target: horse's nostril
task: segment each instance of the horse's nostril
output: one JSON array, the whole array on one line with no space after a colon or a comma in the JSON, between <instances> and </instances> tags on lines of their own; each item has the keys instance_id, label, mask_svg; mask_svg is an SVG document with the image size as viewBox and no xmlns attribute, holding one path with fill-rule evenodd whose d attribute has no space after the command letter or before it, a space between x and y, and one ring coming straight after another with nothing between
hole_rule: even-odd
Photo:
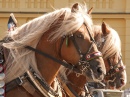
<instances>
[{"instance_id":1,"label":"horse's nostril","mask_svg":"<svg viewBox=\"0 0 130 97\"><path fill-rule=\"evenodd\" d=\"M102 73L103 72L100 66L97 70L98 73Z\"/></svg>"}]
</instances>

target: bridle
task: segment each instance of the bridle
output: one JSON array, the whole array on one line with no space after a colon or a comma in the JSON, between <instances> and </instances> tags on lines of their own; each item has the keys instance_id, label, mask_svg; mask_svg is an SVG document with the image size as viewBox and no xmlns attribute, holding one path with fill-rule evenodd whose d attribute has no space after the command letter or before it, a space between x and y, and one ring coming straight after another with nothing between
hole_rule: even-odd
<instances>
[{"instance_id":1,"label":"bridle","mask_svg":"<svg viewBox=\"0 0 130 97\"><path fill-rule=\"evenodd\" d=\"M63 43L66 37L69 37L72 41L78 53L79 53L80 59L78 63L74 65L70 63L68 63L64 60L65 61L59 60L48 54L44 52L34 48L30 46L26 46L24 47L35 52L50 59L51 59L56 62L71 70L72 70L77 73L81 73L82 75L82 72L86 69L77 69L77 65L84 65L81 67L85 68L89 68L90 66L89 62L93 60L94 59L99 58L97 57L102 57L102 53L98 51L99 52L94 52L90 53L91 49L92 49L92 45L95 44L96 44L96 43L91 34L90 33L90 32L87 26L86 27L86 23L85 25L87 30L90 37L91 42L92 40L91 45L86 53L83 54L78 45L76 41L74 36L76 35L74 34L72 34L64 36L62 38L59 49L60 51L59 55L61 55L61 51ZM100 69L99 71L101 71Z\"/></svg>"},{"instance_id":2,"label":"bridle","mask_svg":"<svg viewBox=\"0 0 130 97\"><path fill-rule=\"evenodd\" d=\"M109 64L110 69L109 70L106 74L105 78L108 85L109 85L109 82L113 83L114 86L116 82L115 83L116 76L117 74L123 72L125 70L125 66L124 65L120 65L120 64L122 60L121 54L120 57L119 61L115 64L114 65L112 60L112 63L109 57L107 60ZM109 80L108 81L108 79L109 79Z\"/></svg>"},{"instance_id":3,"label":"bridle","mask_svg":"<svg viewBox=\"0 0 130 97\"><path fill-rule=\"evenodd\" d=\"M90 52L92 48L93 44L97 45L94 39L91 35L89 30L86 25L85 25L89 35L90 36L91 44L89 48L86 53L82 53L82 52L79 47L75 39L75 35L73 34L69 36L64 36L61 41L60 46L59 52L60 51L59 55L61 56L61 51L63 43L66 37L67 39L69 37L72 41L76 49L80 56L80 58L79 62L75 65L74 64L75 68L77 65L82 65L82 70L80 69L82 72L83 75L84 70L89 69L90 69L90 63L89 62L94 59L102 56L101 52L97 51L99 52L95 52L91 53ZM78 95L69 84L66 84L67 89L68 87L67 91L68 89L70 94L71 92L71 95L74 95L76 97L80 97ZM59 79L62 81L63 81L63 79ZM61 75L60 78L62 78ZM71 83L72 85L74 84L72 83ZM75 84L74 86L76 86ZM79 88L78 86L77 88Z\"/></svg>"},{"instance_id":4,"label":"bridle","mask_svg":"<svg viewBox=\"0 0 130 97\"><path fill-rule=\"evenodd\" d=\"M125 66L119 66L122 60L122 57L120 53L119 52L120 56L120 57L117 63L115 64L114 65L112 61L111 63L110 57L106 59L108 60L107 61L108 63L110 68L108 72L107 71L105 77L108 78L106 77L110 78L108 77L114 77L112 80L115 78L116 74L125 70ZM101 39L101 43L96 43L98 44L98 48L101 49L101 47L105 44L106 40L106 39L102 37ZM114 56L116 54L115 52ZM117 51L117 53L118 53L118 52Z\"/></svg>"},{"instance_id":5,"label":"bridle","mask_svg":"<svg viewBox=\"0 0 130 97\"><path fill-rule=\"evenodd\" d=\"M79 62L76 64L74 65L70 64L74 67L72 68L77 68L77 66L82 66L82 69L79 69L82 71L80 73L76 72L79 74L83 74L84 70L89 69L90 69L90 61L91 61L99 57L102 57L102 53L100 51L94 52L90 52L92 48L93 44L97 45L94 39L90 33L89 29L88 28L84 22L84 24L85 26L89 35L91 42L89 49L85 52L87 53L83 53L80 49L77 43L75 38L75 34L67 35L68 36L63 36L60 44L59 50L59 54L61 57L61 51L63 43L65 40L66 37L68 39L69 37L72 41L80 57ZM100 71L102 72L101 69Z\"/></svg>"}]
</instances>

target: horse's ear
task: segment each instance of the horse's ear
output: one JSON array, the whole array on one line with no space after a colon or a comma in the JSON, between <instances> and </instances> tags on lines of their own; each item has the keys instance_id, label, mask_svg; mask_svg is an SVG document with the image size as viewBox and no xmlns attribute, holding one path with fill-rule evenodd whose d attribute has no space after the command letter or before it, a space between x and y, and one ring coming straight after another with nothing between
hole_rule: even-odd
<instances>
[{"instance_id":1,"label":"horse's ear","mask_svg":"<svg viewBox=\"0 0 130 97\"><path fill-rule=\"evenodd\" d=\"M79 10L79 5L80 4L76 3L72 6L71 12L77 12L75 11Z\"/></svg>"},{"instance_id":2,"label":"horse's ear","mask_svg":"<svg viewBox=\"0 0 130 97\"><path fill-rule=\"evenodd\" d=\"M105 22L103 22L101 27L102 29L102 33L105 35L109 34L110 30L109 29Z\"/></svg>"},{"instance_id":3,"label":"horse's ear","mask_svg":"<svg viewBox=\"0 0 130 97\"><path fill-rule=\"evenodd\" d=\"M90 14L92 13L93 7L90 8L92 9L89 9L87 13Z\"/></svg>"}]
</instances>

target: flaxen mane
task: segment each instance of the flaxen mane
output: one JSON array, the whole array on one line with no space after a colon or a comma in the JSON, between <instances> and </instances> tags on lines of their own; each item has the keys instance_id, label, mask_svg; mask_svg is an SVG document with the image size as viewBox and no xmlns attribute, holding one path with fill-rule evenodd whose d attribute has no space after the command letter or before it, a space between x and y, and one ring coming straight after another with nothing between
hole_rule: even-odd
<instances>
[{"instance_id":1,"label":"flaxen mane","mask_svg":"<svg viewBox=\"0 0 130 97\"><path fill-rule=\"evenodd\" d=\"M107 25L110 31L109 34L108 34L105 36L102 35L101 26L95 25L93 28L95 34L96 32L97 37L96 35L96 40L94 41L96 41L98 46L102 46L103 45L103 47L101 47L100 51L102 52L104 60L105 59L109 57L107 56L111 57L113 54L118 53L122 54L121 53L121 42L118 34L115 30L111 28ZM104 44L102 44L103 42Z\"/></svg>"},{"instance_id":2,"label":"flaxen mane","mask_svg":"<svg viewBox=\"0 0 130 97\"><path fill-rule=\"evenodd\" d=\"M19 27L14 31L7 35L13 39L13 41L8 43L3 43L3 46L9 49L10 51L9 57L7 61L6 62L6 77L5 79L6 83L17 77L18 77L24 73L30 67L28 66L32 66L35 70L38 73L35 56L35 53L25 48L23 48L27 45L31 46L35 48L42 35L49 30L52 26L56 28L57 25L62 25L53 31L48 39L48 40L52 41L56 40L55 41L64 35L66 35L72 33L73 33L80 28L83 23L85 23L91 31L92 30L91 27L93 23L92 22L91 17L87 14L86 13L86 7L82 7L81 5L81 8L76 12L72 13L70 8L63 8L50 13L46 14L34 19L27 23L26 23L20 27ZM61 24L55 24L55 23L63 14L64 16L64 18Z\"/></svg>"}]
</instances>

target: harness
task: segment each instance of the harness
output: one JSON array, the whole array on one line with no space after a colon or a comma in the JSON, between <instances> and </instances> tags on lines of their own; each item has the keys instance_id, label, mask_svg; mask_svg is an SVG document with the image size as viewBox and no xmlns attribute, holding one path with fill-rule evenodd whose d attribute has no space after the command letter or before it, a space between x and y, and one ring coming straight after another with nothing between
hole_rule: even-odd
<instances>
[{"instance_id":1,"label":"harness","mask_svg":"<svg viewBox=\"0 0 130 97\"><path fill-rule=\"evenodd\" d=\"M69 97L80 97L70 85L71 84L72 84L71 82L67 80L60 74L59 74L57 78L61 84L61 85L66 93ZM71 83L69 84L67 83ZM78 86L78 88L79 88L79 87Z\"/></svg>"}]
</instances>

